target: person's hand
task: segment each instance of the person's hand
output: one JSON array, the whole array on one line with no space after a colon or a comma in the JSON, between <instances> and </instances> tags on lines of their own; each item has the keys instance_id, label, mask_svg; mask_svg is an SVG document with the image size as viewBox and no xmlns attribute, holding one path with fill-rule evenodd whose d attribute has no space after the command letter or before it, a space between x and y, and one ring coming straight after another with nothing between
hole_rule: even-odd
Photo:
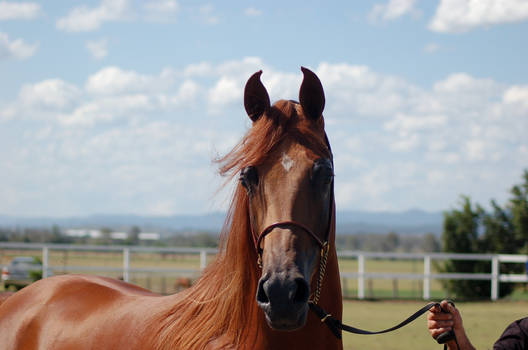
<instances>
[{"instance_id":1,"label":"person's hand","mask_svg":"<svg viewBox=\"0 0 528 350\"><path fill-rule=\"evenodd\" d=\"M443 313L439 306L433 306L429 311L427 315L427 326L430 334L435 339L441 334L453 329L461 350L474 350L474 349L466 335L463 325L461 315L457 308L451 304L446 300L444 300L440 303L443 310L448 311ZM452 340L447 343L448 349L458 349L455 340Z\"/></svg>"},{"instance_id":2,"label":"person's hand","mask_svg":"<svg viewBox=\"0 0 528 350\"><path fill-rule=\"evenodd\" d=\"M429 311L427 315L427 325L431 336L435 339L441 334L448 331L454 329L455 333L464 331L463 329L462 320L459 311L447 301L443 300L440 304L441 304L443 310L447 311L447 313L442 311L439 306L433 306Z\"/></svg>"}]
</instances>

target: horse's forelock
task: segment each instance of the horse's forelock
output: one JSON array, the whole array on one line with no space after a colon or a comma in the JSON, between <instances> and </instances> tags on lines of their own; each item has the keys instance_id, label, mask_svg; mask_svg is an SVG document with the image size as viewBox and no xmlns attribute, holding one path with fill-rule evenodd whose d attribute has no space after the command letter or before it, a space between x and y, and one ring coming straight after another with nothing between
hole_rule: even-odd
<instances>
[{"instance_id":1,"label":"horse's forelock","mask_svg":"<svg viewBox=\"0 0 528 350\"><path fill-rule=\"evenodd\" d=\"M230 178L237 174L244 168L248 166L258 166L268 159L273 150L284 140L288 137L293 139L295 142L303 144L319 153L325 154L329 152L327 144L324 136L324 122L322 117L316 121L312 121L297 112L300 110L300 104L295 101L289 100L279 100L257 121L253 123L252 127L245 136L232 150L223 157L216 161L220 166L219 170L221 175L226 175Z\"/></svg>"}]
</instances>

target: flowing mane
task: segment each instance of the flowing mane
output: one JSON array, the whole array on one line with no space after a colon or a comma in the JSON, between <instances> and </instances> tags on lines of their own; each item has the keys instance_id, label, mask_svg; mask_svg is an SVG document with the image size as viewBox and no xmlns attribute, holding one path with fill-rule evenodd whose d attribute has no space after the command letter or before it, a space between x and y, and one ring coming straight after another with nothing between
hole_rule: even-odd
<instances>
[{"instance_id":1,"label":"flowing mane","mask_svg":"<svg viewBox=\"0 0 528 350\"><path fill-rule=\"evenodd\" d=\"M181 297L168 314L162 316L160 322L164 323L159 340L159 349L178 349L205 348L208 343L216 339L237 349L247 347L256 341L258 334L253 334L250 330L260 329L259 325L253 324L248 328L249 321L265 322L263 317L255 317L259 310L254 299L256 293L259 270L256 263L257 259L252 240L249 220L247 191L237 184L220 237L220 248L216 260L205 269L200 279L189 289L181 293ZM296 112L296 103L284 100L280 100L272 106L266 116L258 120L231 152L216 161L220 166L220 174L231 179L246 166L261 164L286 137L316 150L322 154L328 154L328 149L323 139L315 133L310 124L299 118ZM187 328L185 332L176 332L183 325Z\"/></svg>"}]
</instances>

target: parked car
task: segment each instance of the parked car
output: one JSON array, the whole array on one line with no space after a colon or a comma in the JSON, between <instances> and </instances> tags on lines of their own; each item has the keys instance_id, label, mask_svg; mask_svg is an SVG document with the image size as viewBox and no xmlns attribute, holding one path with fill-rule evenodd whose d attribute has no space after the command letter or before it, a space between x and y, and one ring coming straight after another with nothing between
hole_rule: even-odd
<instances>
[{"instance_id":1,"label":"parked car","mask_svg":"<svg viewBox=\"0 0 528 350\"><path fill-rule=\"evenodd\" d=\"M42 278L42 264L38 258L25 256L14 257L9 265L4 267L2 270L2 280L4 284L4 289L8 290L11 286L18 290L28 285L37 280Z\"/></svg>"}]
</instances>

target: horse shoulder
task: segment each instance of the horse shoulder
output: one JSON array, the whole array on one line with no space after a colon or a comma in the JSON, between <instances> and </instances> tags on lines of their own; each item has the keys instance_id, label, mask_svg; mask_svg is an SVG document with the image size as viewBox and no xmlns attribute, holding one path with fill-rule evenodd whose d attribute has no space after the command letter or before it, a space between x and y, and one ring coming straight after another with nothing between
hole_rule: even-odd
<instances>
[{"instance_id":1,"label":"horse shoulder","mask_svg":"<svg viewBox=\"0 0 528 350\"><path fill-rule=\"evenodd\" d=\"M123 341L130 345L126 349L140 348L143 320L145 316L145 303L136 302L154 294L141 288L111 279L92 276L64 275L41 280L23 289L7 299L0 307L0 343L10 345L14 349L67 349L71 348L82 349L98 348L98 344L109 344L103 348L121 349L117 343Z\"/></svg>"}]
</instances>

